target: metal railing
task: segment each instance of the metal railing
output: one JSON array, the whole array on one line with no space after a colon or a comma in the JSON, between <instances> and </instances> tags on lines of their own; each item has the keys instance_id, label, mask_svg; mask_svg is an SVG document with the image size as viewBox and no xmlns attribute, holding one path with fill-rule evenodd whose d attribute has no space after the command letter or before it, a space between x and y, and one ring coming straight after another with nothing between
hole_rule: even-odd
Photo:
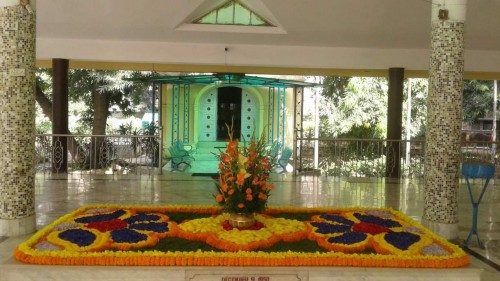
<instances>
[{"instance_id":1,"label":"metal railing","mask_svg":"<svg viewBox=\"0 0 500 281\"><path fill-rule=\"evenodd\" d=\"M37 173L50 173L111 174L150 174L161 173L162 158L160 145L161 141L160 136L136 135L73 135L51 134L41 134L35 136L35 165Z\"/></svg>"},{"instance_id":2,"label":"metal railing","mask_svg":"<svg viewBox=\"0 0 500 281\"><path fill-rule=\"evenodd\" d=\"M371 177L424 178L424 171L425 141L405 141L370 139L330 139L302 138L298 141L298 156L296 160L296 169L298 173L310 171L317 171L323 175L341 177ZM500 166L498 143L486 142L462 142L460 154L461 161L476 162L487 162ZM315 163L315 143L318 143L318 152L317 163Z\"/></svg>"},{"instance_id":3,"label":"metal railing","mask_svg":"<svg viewBox=\"0 0 500 281\"><path fill-rule=\"evenodd\" d=\"M35 146L36 150L35 164L37 173L50 174L60 174L64 173L79 174L161 174L162 162L161 138L159 136L141 135L66 135L42 134L36 136ZM302 138L297 140L299 145L298 154L294 161L295 171L300 172L314 171L326 176L345 177L371 177L424 178L424 141L400 141L373 139L328 139ZM462 162L487 162L499 166L496 170L500 172L499 149L499 143L485 142L462 142L460 154ZM317 166L315 164L315 143L318 144Z\"/></svg>"}]
</instances>

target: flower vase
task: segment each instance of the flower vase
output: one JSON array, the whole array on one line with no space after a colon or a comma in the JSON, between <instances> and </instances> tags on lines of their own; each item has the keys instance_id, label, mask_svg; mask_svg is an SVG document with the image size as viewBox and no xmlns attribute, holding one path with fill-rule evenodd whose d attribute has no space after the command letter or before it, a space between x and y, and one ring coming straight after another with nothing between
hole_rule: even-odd
<instances>
[{"instance_id":1,"label":"flower vase","mask_svg":"<svg viewBox=\"0 0 500 281\"><path fill-rule=\"evenodd\" d=\"M255 214L253 213L230 213L229 222L231 226L238 228L247 228L253 226L255 223Z\"/></svg>"}]
</instances>

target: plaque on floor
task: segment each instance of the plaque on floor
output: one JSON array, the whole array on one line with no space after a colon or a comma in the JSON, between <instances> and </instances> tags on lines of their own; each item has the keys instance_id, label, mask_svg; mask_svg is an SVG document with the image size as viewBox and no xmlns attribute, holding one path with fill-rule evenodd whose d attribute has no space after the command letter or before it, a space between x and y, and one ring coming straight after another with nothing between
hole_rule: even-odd
<instances>
[{"instance_id":1,"label":"plaque on floor","mask_svg":"<svg viewBox=\"0 0 500 281\"><path fill-rule=\"evenodd\" d=\"M185 281L308 281L308 276L307 272L301 271L302 272L290 270L281 272L276 270L261 270L256 269L252 270L248 268L243 268L240 270L236 270L232 269L224 270L186 270L185 277Z\"/></svg>"}]
</instances>

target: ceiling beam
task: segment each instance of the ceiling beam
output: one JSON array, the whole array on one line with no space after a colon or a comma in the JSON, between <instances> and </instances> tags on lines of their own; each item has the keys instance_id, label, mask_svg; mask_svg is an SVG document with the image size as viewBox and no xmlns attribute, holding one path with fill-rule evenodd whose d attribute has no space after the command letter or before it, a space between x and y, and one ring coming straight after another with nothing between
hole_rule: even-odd
<instances>
[{"instance_id":1,"label":"ceiling beam","mask_svg":"<svg viewBox=\"0 0 500 281\"><path fill-rule=\"evenodd\" d=\"M95 61L69 60L69 67L73 69L91 69L114 70L125 70L146 71L169 72L212 73L222 72L227 73L261 74L280 75L324 76L340 76L363 77L388 77L388 69L340 69L318 68L299 68L277 67L239 66L207 65L173 64L140 63L132 62L113 62ZM463 77L467 80L500 80L500 72L476 72L466 71ZM405 70L405 78L428 78L428 72L420 70ZM37 67L44 68L52 68L51 60L37 60Z\"/></svg>"}]
</instances>

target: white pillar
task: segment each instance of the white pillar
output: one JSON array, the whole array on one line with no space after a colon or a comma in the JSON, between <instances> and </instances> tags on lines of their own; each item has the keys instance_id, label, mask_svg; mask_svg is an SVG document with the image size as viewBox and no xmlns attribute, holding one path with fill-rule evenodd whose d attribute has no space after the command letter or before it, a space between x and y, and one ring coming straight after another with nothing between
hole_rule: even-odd
<instances>
[{"instance_id":1,"label":"white pillar","mask_svg":"<svg viewBox=\"0 0 500 281\"><path fill-rule=\"evenodd\" d=\"M411 149L411 142L410 144L411 138L411 116L412 98L411 94L412 88L412 82L410 77L408 80L408 91L407 98L406 123L406 152L405 163L409 168L410 164L410 159L411 153L410 155Z\"/></svg>"}]
</instances>

